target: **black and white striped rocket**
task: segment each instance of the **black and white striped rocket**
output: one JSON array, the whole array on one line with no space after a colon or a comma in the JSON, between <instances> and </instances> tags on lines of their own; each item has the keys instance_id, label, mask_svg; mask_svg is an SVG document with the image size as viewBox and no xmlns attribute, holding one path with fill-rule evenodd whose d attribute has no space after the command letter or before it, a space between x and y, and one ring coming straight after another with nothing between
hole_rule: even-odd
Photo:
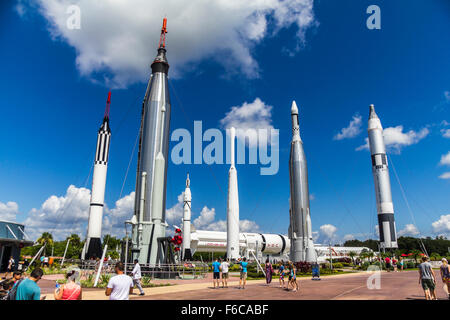
<instances>
[{"instance_id":1,"label":"black and white striped rocket","mask_svg":"<svg viewBox=\"0 0 450 320\"><path fill-rule=\"evenodd\" d=\"M374 179L377 207L379 227L380 243L380 249L387 249L398 248L396 230L394 218L394 211L392 199L388 165L386 154L385 144L383 136L383 129L380 120L375 112L374 105L370 105L370 110L368 124L368 134L372 165L372 170Z\"/></svg>"},{"instance_id":2,"label":"black and white striped rocket","mask_svg":"<svg viewBox=\"0 0 450 320\"><path fill-rule=\"evenodd\" d=\"M104 200L108 160L111 132L109 124L109 114L111 95L109 91L103 121L98 132L98 137L95 157L91 195L88 226L87 237L84 250L83 251L83 259L100 258L102 254L101 238L103 209L104 205Z\"/></svg>"},{"instance_id":3,"label":"black and white striped rocket","mask_svg":"<svg viewBox=\"0 0 450 320\"><path fill-rule=\"evenodd\" d=\"M312 263L317 261L317 254L315 250L312 235L312 230L310 212L309 193L307 167L306 159L299 130L299 115L296 103L293 100L291 110L291 115L293 135L291 145L289 164L290 182L290 216L289 237L291 241L290 252L290 259L294 262L307 262Z\"/></svg>"}]
</instances>

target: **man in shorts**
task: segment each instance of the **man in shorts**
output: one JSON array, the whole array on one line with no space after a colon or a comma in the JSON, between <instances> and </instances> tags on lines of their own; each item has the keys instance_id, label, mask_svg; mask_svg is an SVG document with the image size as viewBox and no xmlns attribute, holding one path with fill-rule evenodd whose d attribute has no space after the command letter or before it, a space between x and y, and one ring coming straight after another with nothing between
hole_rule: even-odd
<instances>
[{"instance_id":1,"label":"man in shorts","mask_svg":"<svg viewBox=\"0 0 450 320\"><path fill-rule=\"evenodd\" d=\"M431 265L428 261L428 258L429 257L425 256L421 258L423 262L419 265L419 284L421 283L424 291L426 300L437 300L435 292L436 280L435 274L433 270L432 269Z\"/></svg>"},{"instance_id":2,"label":"man in shorts","mask_svg":"<svg viewBox=\"0 0 450 320\"><path fill-rule=\"evenodd\" d=\"M241 288L241 283L242 285L242 289L245 289L245 287L247 276L247 270L248 262L246 262L246 258L244 257L242 261L238 260L241 267L240 275L239 288L240 290Z\"/></svg>"},{"instance_id":3,"label":"man in shorts","mask_svg":"<svg viewBox=\"0 0 450 320\"><path fill-rule=\"evenodd\" d=\"M212 262L213 274L213 287L215 290L216 286L216 282L217 284L217 288L219 288L220 272L220 266L221 264L219 263L217 257L213 263Z\"/></svg>"},{"instance_id":4,"label":"man in shorts","mask_svg":"<svg viewBox=\"0 0 450 320\"><path fill-rule=\"evenodd\" d=\"M221 258L221 263L220 268L222 272L222 287L224 288L228 288L227 283L227 282L229 275L228 276L229 268L229 264L225 259L223 262Z\"/></svg>"}]
</instances>

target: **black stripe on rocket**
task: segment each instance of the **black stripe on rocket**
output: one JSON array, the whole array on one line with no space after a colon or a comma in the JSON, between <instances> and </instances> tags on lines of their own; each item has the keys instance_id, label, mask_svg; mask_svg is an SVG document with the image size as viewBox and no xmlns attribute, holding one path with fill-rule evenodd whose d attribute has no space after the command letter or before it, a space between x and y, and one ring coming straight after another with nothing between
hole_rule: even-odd
<instances>
[{"instance_id":1,"label":"black stripe on rocket","mask_svg":"<svg viewBox=\"0 0 450 320\"><path fill-rule=\"evenodd\" d=\"M106 165L108 161L109 151L111 132L108 125L108 120L104 121L99 131L98 136L97 148L96 153L95 164L102 164Z\"/></svg>"},{"instance_id":2,"label":"black stripe on rocket","mask_svg":"<svg viewBox=\"0 0 450 320\"><path fill-rule=\"evenodd\" d=\"M378 214L379 231L381 243L385 241L384 236L384 231L383 222L389 222L389 226L390 232L391 242L393 242L397 241L396 237L395 230L394 214L390 213L385 213L387 214Z\"/></svg>"},{"instance_id":3,"label":"black stripe on rocket","mask_svg":"<svg viewBox=\"0 0 450 320\"><path fill-rule=\"evenodd\" d=\"M385 168L387 168L387 159L386 154L382 153L378 154L375 154L371 155L372 163L372 167L376 169Z\"/></svg>"}]
</instances>

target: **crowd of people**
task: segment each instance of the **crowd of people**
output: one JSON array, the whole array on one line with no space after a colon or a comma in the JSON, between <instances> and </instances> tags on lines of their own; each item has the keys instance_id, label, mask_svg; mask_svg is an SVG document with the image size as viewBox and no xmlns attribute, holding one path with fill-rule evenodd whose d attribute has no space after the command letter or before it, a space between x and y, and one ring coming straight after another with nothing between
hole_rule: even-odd
<instances>
[{"instance_id":1,"label":"crowd of people","mask_svg":"<svg viewBox=\"0 0 450 320\"><path fill-rule=\"evenodd\" d=\"M21 270L13 271L14 259L10 258L6 278L1 283L0 300L45 300L47 295L41 295L41 289L37 284L44 274L43 270L38 267L33 270L28 277L24 277ZM135 286L139 289L141 296L145 294L141 282L141 268L136 258L131 276L125 275L125 265L121 262L115 263L114 270L116 275L110 278L104 294L111 300L128 300ZM55 300L82 300L82 289L79 282L81 274L75 269L71 269L65 276L67 282L61 285L57 283L53 294ZM423 287L426 300L437 300L436 295L437 277L427 256L423 256L418 268L419 274L419 283ZM294 263L281 261L278 267L279 287L294 292L299 290L296 275L297 270ZM213 279L213 289L220 288L220 281L223 289L228 287L230 264L227 260L217 259L212 263ZM450 266L444 257L440 269L440 274L442 282L450 300ZM240 268L239 283L238 289L245 289L248 271L248 262L245 257L236 261ZM265 264L266 285L270 285L275 271L268 258ZM397 260L386 258L385 262L388 270L393 266L395 272L398 268ZM399 263L401 270L403 265L401 259ZM12 274L12 277L8 279L8 274ZM284 281L287 276L287 283Z\"/></svg>"},{"instance_id":2,"label":"crowd of people","mask_svg":"<svg viewBox=\"0 0 450 320\"><path fill-rule=\"evenodd\" d=\"M6 278L11 271L8 266L8 271L5 275L5 279L1 280L0 300L45 300L47 296L41 294L41 289L37 284L44 274L43 270L39 267L34 268L28 277L24 277L22 272L18 270L14 271L10 279ZM125 267L123 263L119 262L115 264L115 271L116 275L110 278L105 290L105 294L111 300L129 300L129 295L133 293L134 286L138 287L141 296L145 294L141 284L141 271L139 263L136 259L132 273L132 277L126 275L124 271ZM82 288L79 282L80 278L80 273L75 268L68 271L65 276L66 280L64 284L60 284L56 282L53 294L55 300L82 300Z\"/></svg>"},{"instance_id":3,"label":"crowd of people","mask_svg":"<svg viewBox=\"0 0 450 320\"><path fill-rule=\"evenodd\" d=\"M282 259L278 269L279 280L280 282L280 287L289 291L292 288L293 293L299 290L299 289L296 277L296 269L295 264L289 261L285 264ZM229 262L220 258L216 258L212 264L213 278L213 289L220 288L220 279L222 283L222 288L228 288L229 270L230 265ZM236 260L236 262L240 268L238 289L245 289L248 271L248 262L245 257ZM275 271L268 258L265 264L266 285L268 285L272 282L272 278ZM285 285L284 275L288 276L288 282L286 286Z\"/></svg>"}]
</instances>

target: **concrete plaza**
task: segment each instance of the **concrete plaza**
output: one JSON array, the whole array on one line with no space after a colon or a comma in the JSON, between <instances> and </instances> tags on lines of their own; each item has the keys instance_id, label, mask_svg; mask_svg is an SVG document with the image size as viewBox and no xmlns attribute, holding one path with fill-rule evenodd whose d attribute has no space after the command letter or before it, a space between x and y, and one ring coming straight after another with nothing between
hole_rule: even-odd
<instances>
[{"instance_id":1,"label":"concrete plaza","mask_svg":"<svg viewBox=\"0 0 450 320\"><path fill-rule=\"evenodd\" d=\"M327 276L323 276L320 281L313 281L308 277L297 278L300 290L296 292L288 291L279 287L278 277L274 277L272 283L267 286L264 280L253 280L247 281L246 289L237 289L239 279L231 276L228 288L212 289L212 275L208 274L208 278L193 280L158 280L153 283L172 283L172 286L145 288L145 296L139 296L137 288L129 299L148 300L226 300L230 299L235 300L423 300L424 296L421 286L418 282L418 271L405 271L401 272L381 272L380 289L368 289L367 280L373 274L365 272ZM54 280L51 276L47 276L39 282L43 294L47 296L47 300L53 300ZM83 289L83 300L105 300L109 298L104 295L104 289L93 289ZM437 284L436 293L439 300L448 299L437 269Z\"/></svg>"}]
</instances>

